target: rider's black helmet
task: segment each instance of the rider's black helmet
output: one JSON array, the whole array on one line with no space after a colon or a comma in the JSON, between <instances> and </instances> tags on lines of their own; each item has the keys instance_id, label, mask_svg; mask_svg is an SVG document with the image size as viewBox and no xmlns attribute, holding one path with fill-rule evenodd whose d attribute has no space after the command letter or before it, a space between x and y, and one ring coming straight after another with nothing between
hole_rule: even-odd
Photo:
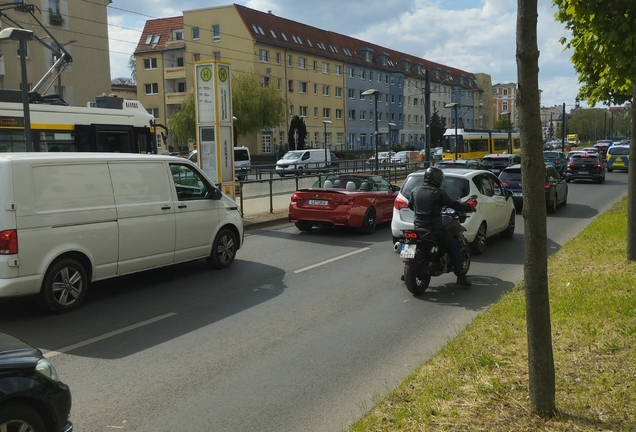
<instances>
[{"instance_id":1,"label":"rider's black helmet","mask_svg":"<svg viewBox=\"0 0 636 432\"><path fill-rule=\"evenodd\" d=\"M442 170L438 168L434 167L429 167L426 171L424 175L424 182L432 184L438 187L440 187L444 179L444 174Z\"/></svg>"}]
</instances>

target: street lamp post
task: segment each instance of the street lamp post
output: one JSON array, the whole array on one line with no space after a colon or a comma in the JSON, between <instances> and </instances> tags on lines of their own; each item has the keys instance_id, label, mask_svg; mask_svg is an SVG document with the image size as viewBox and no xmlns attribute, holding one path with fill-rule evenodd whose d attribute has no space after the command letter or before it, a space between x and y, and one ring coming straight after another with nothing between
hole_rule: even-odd
<instances>
[{"instance_id":1,"label":"street lamp post","mask_svg":"<svg viewBox=\"0 0 636 432\"><path fill-rule=\"evenodd\" d=\"M324 128L324 137L323 142L324 142L325 162L325 167L327 167L328 156L327 151L327 124L331 124L333 123L329 120L323 120Z\"/></svg>"},{"instance_id":2,"label":"street lamp post","mask_svg":"<svg viewBox=\"0 0 636 432\"><path fill-rule=\"evenodd\" d=\"M455 160L459 159L458 158L458 109L459 103L450 103L445 105L445 108L453 108L455 112L455 136L454 140L455 152Z\"/></svg>"},{"instance_id":3,"label":"street lamp post","mask_svg":"<svg viewBox=\"0 0 636 432\"><path fill-rule=\"evenodd\" d=\"M28 84L26 64L26 59L27 41L33 40L33 31L19 28L6 28L0 32L0 42L11 40L12 41L19 41L20 58L21 68L22 98L23 103L24 129L25 149L29 152L33 152L33 145L31 137L31 127L28 88Z\"/></svg>"},{"instance_id":4,"label":"street lamp post","mask_svg":"<svg viewBox=\"0 0 636 432\"><path fill-rule=\"evenodd\" d=\"M374 117L375 115L375 173L377 174L379 170L378 157L378 127L377 104L377 98L380 90L372 89L368 89L361 94L364 96L368 96L373 95L375 100Z\"/></svg>"},{"instance_id":5,"label":"street lamp post","mask_svg":"<svg viewBox=\"0 0 636 432\"><path fill-rule=\"evenodd\" d=\"M512 155L512 147L511 128L511 112L507 111L505 111L500 114L503 116L507 116L508 118L508 153Z\"/></svg>"}]
</instances>

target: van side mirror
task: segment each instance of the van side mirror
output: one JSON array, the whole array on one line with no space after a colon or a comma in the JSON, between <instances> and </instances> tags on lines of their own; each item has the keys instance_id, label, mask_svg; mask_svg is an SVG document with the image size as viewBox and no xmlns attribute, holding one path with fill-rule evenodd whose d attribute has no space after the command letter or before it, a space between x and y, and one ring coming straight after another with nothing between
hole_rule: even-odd
<instances>
[{"instance_id":1,"label":"van side mirror","mask_svg":"<svg viewBox=\"0 0 636 432\"><path fill-rule=\"evenodd\" d=\"M215 200L219 200L221 199L223 195L220 189L219 189L215 187L213 188L213 192L211 198L211 199Z\"/></svg>"}]
</instances>

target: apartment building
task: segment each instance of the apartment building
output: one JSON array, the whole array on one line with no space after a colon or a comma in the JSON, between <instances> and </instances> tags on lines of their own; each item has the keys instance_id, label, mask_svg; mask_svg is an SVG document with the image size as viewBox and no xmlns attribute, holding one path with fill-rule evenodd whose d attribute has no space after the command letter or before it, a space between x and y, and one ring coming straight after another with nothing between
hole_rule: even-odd
<instances>
[{"instance_id":1,"label":"apartment building","mask_svg":"<svg viewBox=\"0 0 636 432\"><path fill-rule=\"evenodd\" d=\"M213 59L231 62L233 73L252 73L259 77L262 84L276 87L287 102L288 112L286 123L275 129L264 131L249 137L240 137L240 144L248 146L254 155L275 155L287 142L287 133L292 116L297 115L304 119L307 126L306 146L321 148L325 144L333 150L373 150L377 115L378 142L382 148L402 144L422 148L425 134L425 72L430 70L431 90L431 115L435 110L446 119L450 119L450 110L444 106L455 101L462 105L459 115L464 124L475 125L475 101L483 103L483 90L473 74L370 43L234 4L234 5L185 11L183 16L147 21L136 51L139 100L164 124L188 93L192 92L194 62ZM371 96L362 94L369 90L375 90Z\"/></svg>"},{"instance_id":2,"label":"apartment building","mask_svg":"<svg viewBox=\"0 0 636 432\"><path fill-rule=\"evenodd\" d=\"M510 83L498 83L492 86L493 98L493 103L492 108L494 122L496 122L503 113L508 112L510 113L510 120L512 125L512 129L518 129L518 112L516 100L517 98L517 83L512 82Z\"/></svg>"},{"instance_id":3,"label":"apartment building","mask_svg":"<svg viewBox=\"0 0 636 432\"><path fill-rule=\"evenodd\" d=\"M0 7L2 14L2 27L21 27L33 31L35 37L53 45L55 41L47 34L47 30L71 56L73 61L56 77L57 71L37 88L36 87L57 59L56 55L47 47L35 40L27 42L26 60L29 89L34 90L41 94L58 94L70 105L86 106L87 102L94 102L96 96L110 93L111 85L107 20L107 7L111 0L78 1L74 0L34 0L30 1L15 1L12 6L8 1ZM21 89L21 71L18 41L0 43L0 88L16 90Z\"/></svg>"}]
</instances>

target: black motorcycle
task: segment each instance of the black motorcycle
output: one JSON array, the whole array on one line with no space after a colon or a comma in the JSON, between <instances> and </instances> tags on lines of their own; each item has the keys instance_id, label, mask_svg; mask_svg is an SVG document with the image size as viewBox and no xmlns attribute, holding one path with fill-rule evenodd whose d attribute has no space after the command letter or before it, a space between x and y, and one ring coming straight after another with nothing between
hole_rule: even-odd
<instances>
[{"instance_id":1,"label":"black motorcycle","mask_svg":"<svg viewBox=\"0 0 636 432\"><path fill-rule=\"evenodd\" d=\"M402 230L402 237L394 246L395 251L399 253L404 263L403 279L409 291L414 295L423 294L428 287L432 276L439 276L453 271L449 254L445 250L442 244L438 242L433 232L426 229L415 229ZM457 211L447 207L442 213L442 218L445 229L455 238L459 241L462 263L466 273L471 263L471 257L469 244L463 234L467 230L461 225L466 219L466 213Z\"/></svg>"}]
</instances>

